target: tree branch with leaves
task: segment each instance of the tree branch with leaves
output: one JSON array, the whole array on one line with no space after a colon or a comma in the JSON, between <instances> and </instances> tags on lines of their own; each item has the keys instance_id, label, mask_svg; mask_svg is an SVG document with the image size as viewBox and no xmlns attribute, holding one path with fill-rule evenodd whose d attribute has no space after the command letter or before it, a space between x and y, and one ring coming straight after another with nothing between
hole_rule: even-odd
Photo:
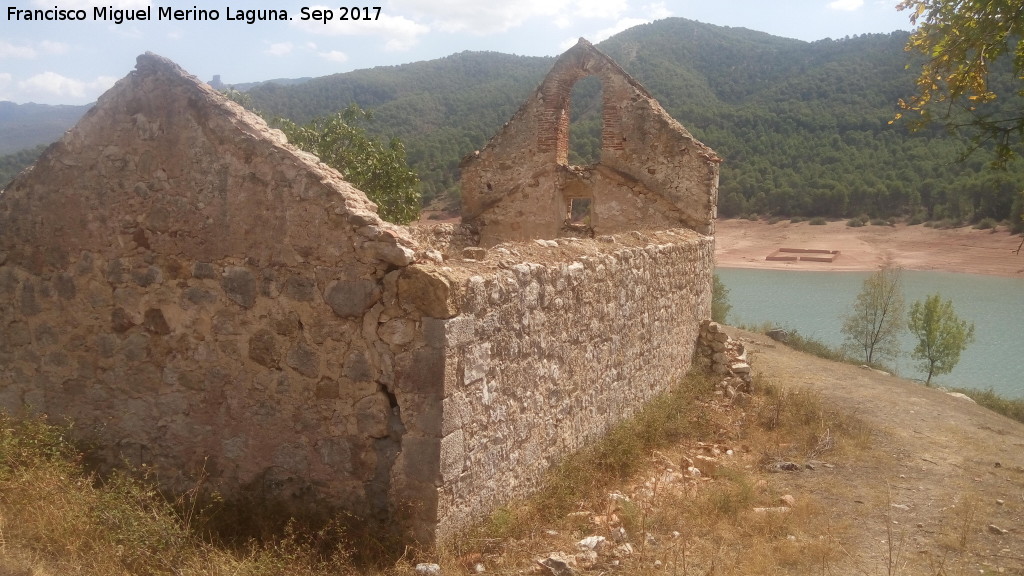
<instances>
[{"instance_id":1,"label":"tree branch with leaves","mask_svg":"<svg viewBox=\"0 0 1024 576\"><path fill-rule=\"evenodd\" d=\"M1024 3L1020 0L999 1L987 0L903 0L896 8L910 11L910 22L917 27L906 44L906 50L923 56L920 72L916 79L916 95L898 101L901 110L896 119L907 116L912 128L919 128L936 121L968 137L976 148L991 144L996 154L995 165L1002 166L1019 155L1024 131L1024 117L1019 106L1005 101L1024 94L1024 46L1019 40L1024 30ZM995 63L1007 59L1011 62L1012 73L1006 72Z\"/></svg>"}]
</instances>

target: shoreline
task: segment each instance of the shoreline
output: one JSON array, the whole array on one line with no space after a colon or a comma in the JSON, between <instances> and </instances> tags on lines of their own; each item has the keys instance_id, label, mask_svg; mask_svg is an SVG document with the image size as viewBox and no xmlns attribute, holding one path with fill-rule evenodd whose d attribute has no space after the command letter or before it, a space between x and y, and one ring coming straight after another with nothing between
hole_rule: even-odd
<instances>
[{"instance_id":1,"label":"shoreline","mask_svg":"<svg viewBox=\"0 0 1024 576\"><path fill-rule=\"evenodd\" d=\"M1019 234L1011 234L1002 226L997 231L979 230L968 227L941 230L914 225L848 227L845 220L821 225L811 225L807 222L793 223L786 221L773 224L759 221L730 219L717 221L716 228L715 266L719 268L731 268L796 271L870 272L887 265L918 271L934 271L995 276L1024 279L1024 253L1014 254L1022 239ZM783 248L839 251L833 262L791 261L771 261L765 259Z\"/></svg>"}]
</instances>

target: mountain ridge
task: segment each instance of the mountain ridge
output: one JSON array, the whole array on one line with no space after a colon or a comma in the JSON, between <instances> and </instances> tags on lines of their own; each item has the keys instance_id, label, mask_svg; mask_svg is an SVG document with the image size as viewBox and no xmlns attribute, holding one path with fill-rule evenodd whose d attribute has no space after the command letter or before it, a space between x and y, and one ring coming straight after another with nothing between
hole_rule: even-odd
<instances>
[{"instance_id":1,"label":"mountain ridge","mask_svg":"<svg viewBox=\"0 0 1024 576\"><path fill-rule=\"evenodd\" d=\"M718 211L725 217L752 215L899 218L964 222L988 218L1018 222L1023 211L1024 169L1019 163L1002 172L987 170L985 149L961 162L965 143L938 128L912 133L898 123L892 124L899 99L914 92L914 73L905 47L908 31L805 42L742 28L724 27L671 17L631 28L595 45L643 84L672 116L723 158ZM463 51L438 59L365 69L315 78L296 84L260 83L247 90L256 108L269 117L282 116L301 123L355 103L374 112L370 130L382 138L398 137L405 145L410 166L421 176L424 200L458 198L458 164L462 157L482 147L512 117L550 68L555 59L488 52ZM583 79L575 87L571 112L571 161L582 164L597 161L600 151L600 85Z\"/></svg>"}]
</instances>

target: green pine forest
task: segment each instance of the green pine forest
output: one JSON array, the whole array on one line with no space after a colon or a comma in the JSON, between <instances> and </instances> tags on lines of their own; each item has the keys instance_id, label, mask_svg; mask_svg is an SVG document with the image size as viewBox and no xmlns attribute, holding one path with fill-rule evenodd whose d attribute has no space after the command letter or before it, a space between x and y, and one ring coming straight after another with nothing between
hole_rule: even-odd
<instances>
[{"instance_id":1,"label":"green pine forest","mask_svg":"<svg viewBox=\"0 0 1024 576\"><path fill-rule=\"evenodd\" d=\"M1021 223L1024 162L1018 161L999 171L988 167L992 157L984 147L964 157L968 147L964 140L937 126L914 134L899 122L891 126L898 100L912 94L914 70L904 47L909 33L876 34L807 43L740 28L721 27L678 18L672 18L632 28L596 45L648 88L672 116L723 158L718 213L723 217L767 216L946 220L962 224L987 219ZM485 52L464 52L435 60L335 74L288 86L267 82L248 89L255 108L267 117L281 116L299 123L358 104L376 115L369 128L382 137L397 137L405 143L409 165L420 175L424 204L438 204L458 198L458 164L463 156L483 146L534 90L554 59ZM590 78L576 84L572 105L571 148L574 163L596 162L600 139L600 84Z\"/></svg>"}]
</instances>

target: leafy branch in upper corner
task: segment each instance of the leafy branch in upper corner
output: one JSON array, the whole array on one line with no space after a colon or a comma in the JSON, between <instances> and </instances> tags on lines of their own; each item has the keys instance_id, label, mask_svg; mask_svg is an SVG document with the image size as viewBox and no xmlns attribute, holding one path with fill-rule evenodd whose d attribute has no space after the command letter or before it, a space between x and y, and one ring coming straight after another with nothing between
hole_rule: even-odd
<instances>
[{"instance_id":1,"label":"leafy branch in upper corner","mask_svg":"<svg viewBox=\"0 0 1024 576\"><path fill-rule=\"evenodd\" d=\"M322 161L338 170L346 180L366 193L368 197L378 205L380 216L385 220L404 224L416 219L420 212L419 180L415 173L407 167L404 145L396 137L384 144L370 137L360 124L374 119L372 113L353 104L340 112L316 118L303 126L286 119L275 119L271 124L283 131L291 143L320 157Z\"/></svg>"},{"instance_id":2,"label":"leafy branch in upper corner","mask_svg":"<svg viewBox=\"0 0 1024 576\"><path fill-rule=\"evenodd\" d=\"M996 155L994 165L1003 166L1020 154L1021 138L1024 133L1024 116L1019 96L1024 95L1021 81L1024 76L1024 43L1019 41L1019 28L1024 22L1024 2L1017 0L994 2L986 0L902 0L897 9L910 11L910 22L918 26L907 42L906 51L921 54L924 59L915 82L917 92L907 100L901 99L898 104L904 112L917 114L910 124L917 128L936 121L970 138L975 148L992 144ZM1004 63L1008 58L1012 71Z\"/></svg>"}]
</instances>

